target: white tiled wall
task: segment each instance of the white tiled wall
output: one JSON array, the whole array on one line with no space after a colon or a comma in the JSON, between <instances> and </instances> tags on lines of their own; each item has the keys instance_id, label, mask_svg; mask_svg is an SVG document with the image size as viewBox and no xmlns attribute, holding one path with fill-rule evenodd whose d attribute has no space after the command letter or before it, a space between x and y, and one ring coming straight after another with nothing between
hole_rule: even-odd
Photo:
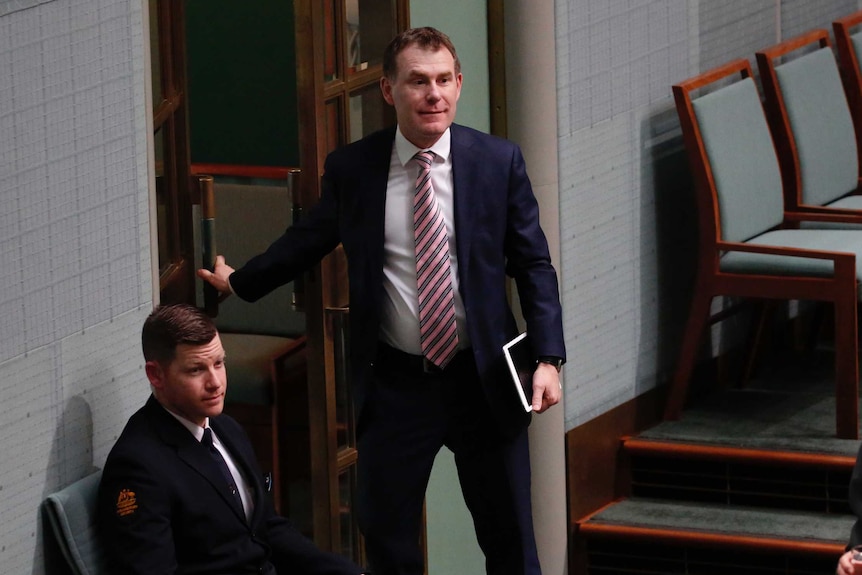
<instances>
[{"instance_id":1,"label":"white tiled wall","mask_svg":"<svg viewBox=\"0 0 862 575\"><path fill-rule=\"evenodd\" d=\"M38 505L45 495L100 467L130 413L143 403L148 391L141 367L139 335L142 323L152 306L147 179L146 120L142 2L138 0L55 0L51 2L0 2L0 369L0 570L5 573L44 573Z\"/></svg>"},{"instance_id":2,"label":"white tiled wall","mask_svg":"<svg viewBox=\"0 0 862 575\"><path fill-rule=\"evenodd\" d=\"M147 185L145 50L141 0L0 0L0 479L0 564L4 573L44 573L38 504L46 494L99 467L129 414L141 404L148 391L140 368L139 329L152 304ZM671 107L669 85L710 66L810 28L828 25L831 19L857 9L857 0L555 0L559 123L561 271L570 362L566 370L566 423L568 429L650 388L666 367L661 360L675 326L668 326L664 307L684 271L664 263L667 230L658 224L671 204L661 183L674 168L673 130L666 128Z\"/></svg>"},{"instance_id":3,"label":"white tiled wall","mask_svg":"<svg viewBox=\"0 0 862 575\"><path fill-rule=\"evenodd\" d=\"M844 16L856 10L857 1L853 0L781 0L780 5L782 35L786 39L802 34L815 28L825 28L832 32L831 23L836 19Z\"/></svg>"},{"instance_id":4,"label":"white tiled wall","mask_svg":"<svg viewBox=\"0 0 862 575\"><path fill-rule=\"evenodd\" d=\"M681 325L687 312L692 247L697 238L692 204L685 205L687 168L671 95L671 84L738 57L753 59L754 51L811 28L828 26L833 19L859 9L857 0L810 1L806 0L556 0L556 15L561 263L561 284L569 362L566 369L566 429L571 429L655 386L673 366Z\"/></svg>"}]
</instances>

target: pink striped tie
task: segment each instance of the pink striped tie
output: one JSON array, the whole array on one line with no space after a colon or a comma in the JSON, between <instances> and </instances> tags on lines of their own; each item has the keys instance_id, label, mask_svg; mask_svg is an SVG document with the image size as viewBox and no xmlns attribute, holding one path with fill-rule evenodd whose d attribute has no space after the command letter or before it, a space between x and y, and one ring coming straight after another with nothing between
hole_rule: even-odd
<instances>
[{"instance_id":1,"label":"pink striped tie","mask_svg":"<svg viewBox=\"0 0 862 575\"><path fill-rule=\"evenodd\" d=\"M454 357L458 348L458 337L455 318L453 289L450 274L448 237L445 222L431 185L430 170L435 154L430 151L421 151L414 156L420 168L417 179L414 201L414 225L416 256L420 336L423 355L432 363L442 369Z\"/></svg>"}]
</instances>

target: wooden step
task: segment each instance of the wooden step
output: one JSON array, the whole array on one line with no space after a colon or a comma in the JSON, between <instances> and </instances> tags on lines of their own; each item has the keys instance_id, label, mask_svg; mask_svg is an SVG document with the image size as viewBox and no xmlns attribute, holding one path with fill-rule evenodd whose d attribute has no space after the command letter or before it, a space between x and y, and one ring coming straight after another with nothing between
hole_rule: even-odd
<instances>
[{"instance_id":1,"label":"wooden step","mask_svg":"<svg viewBox=\"0 0 862 575\"><path fill-rule=\"evenodd\" d=\"M795 452L697 444L636 438L624 438L623 445L628 482L621 494L648 498L785 509L789 510L843 514L849 513L848 486L856 458L842 455L804 452Z\"/></svg>"},{"instance_id":2,"label":"wooden step","mask_svg":"<svg viewBox=\"0 0 862 575\"><path fill-rule=\"evenodd\" d=\"M577 521L579 534L588 540L596 538L649 541L675 545L719 547L787 553L801 553L821 555L836 559L843 551L855 519L850 515L769 510L738 506L680 502L635 498L619 500Z\"/></svg>"}]
</instances>

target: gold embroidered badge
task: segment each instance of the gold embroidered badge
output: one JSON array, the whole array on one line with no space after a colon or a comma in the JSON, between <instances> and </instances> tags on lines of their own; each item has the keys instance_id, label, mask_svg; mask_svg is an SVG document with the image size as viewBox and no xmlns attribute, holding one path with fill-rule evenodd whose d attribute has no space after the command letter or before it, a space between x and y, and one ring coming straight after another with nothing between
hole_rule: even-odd
<instances>
[{"instance_id":1,"label":"gold embroidered badge","mask_svg":"<svg viewBox=\"0 0 862 575\"><path fill-rule=\"evenodd\" d=\"M119 492L117 503L117 515L121 517L129 515L135 512L138 507L136 499L135 492L128 489L124 489Z\"/></svg>"}]
</instances>

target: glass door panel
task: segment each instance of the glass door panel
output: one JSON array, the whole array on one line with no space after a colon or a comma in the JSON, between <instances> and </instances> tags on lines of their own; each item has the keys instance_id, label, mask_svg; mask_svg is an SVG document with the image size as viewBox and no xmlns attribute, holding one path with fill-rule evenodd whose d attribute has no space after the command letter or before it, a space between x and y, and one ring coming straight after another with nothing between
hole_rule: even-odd
<instances>
[{"instance_id":1,"label":"glass door panel","mask_svg":"<svg viewBox=\"0 0 862 575\"><path fill-rule=\"evenodd\" d=\"M339 513L340 547L339 552L344 556L359 564L364 564L357 518L355 513L356 487L356 466L351 466L339 475L338 481L339 487Z\"/></svg>"},{"instance_id":2,"label":"glass door panel","mask_svg":"<svg viewBox=\"0 0 862 575\"><path fill-rule=\"evenodd\" d=\"M350 123L349 134L350 142L356 141L367 135L394 123L394 114L391 107L384 101L378 84L374 83L352 93L349 98L349 113Z\"/></svg>"},{"instance_id":3,"label":"glass door panel","mask_svg":"<svg viewBox=\"0 0 862 575\"><path fill-rule=\"evenodd\" d=\"M158 245L159 267L160 275L164 274L172 262L172 247L176 242L171 223L171 217L174 211L173 206L173 199L170 193L170 186L166 177L164 155L165 145L164 140L165 130L160 128L154 134L155 175L157 214Z\"/></svg>"},{"instance_id":4,"label":"glass door panel","mask_svg":"<svg viewBox=\"0 0 862 575\"><path fill-rule=\"evenodd\" d=\"M326 151L333 151L344 143L344 139L342 135L342 128L343 120L341 98L338 97L326 102L325 107L325 127Z\"/></svg>"},{"instance_id":5,"label":"glass door panel","mask_svg":"<svg viewBox=\"0 0 862 575\"><path fill-rule=\"evenodd\" d=\"M388 43L397 31L396 4L394 0L345 0L346 17L345 30L345 39L348 73L354 73L362 71L369 67L381 64L383 51Z\"/></svg>"},{"instance_id":6,"label":"glass door panel","mask_svg":"<svg viewBox=\"0 0 862 575\"><path fill-rule=\"evenodd\" d=\"M333 349L335 373L336 441L336 446L339 451L349 448L355 447L355 436L354 413L352 401L351 388L349 384L349 348L350 342L349 325L349 308L331 308L326 311L332 324L333 334Z\"/></svg>"},{"instance_id":7,"label":"glass door panel","mask_svg":"<svg viewBox=\"0 0 862 575\"><path fill-rule=\"evenodd\" d=\"M337 47L337 27L336 16L338 13L338 7L337 0L324 0L324 16L320 23L320 32L323 39L324 65L324 82L330 82L335 80L339 77L338 70L338 63L339 57Z\"/></svg>"}]
</instances>

